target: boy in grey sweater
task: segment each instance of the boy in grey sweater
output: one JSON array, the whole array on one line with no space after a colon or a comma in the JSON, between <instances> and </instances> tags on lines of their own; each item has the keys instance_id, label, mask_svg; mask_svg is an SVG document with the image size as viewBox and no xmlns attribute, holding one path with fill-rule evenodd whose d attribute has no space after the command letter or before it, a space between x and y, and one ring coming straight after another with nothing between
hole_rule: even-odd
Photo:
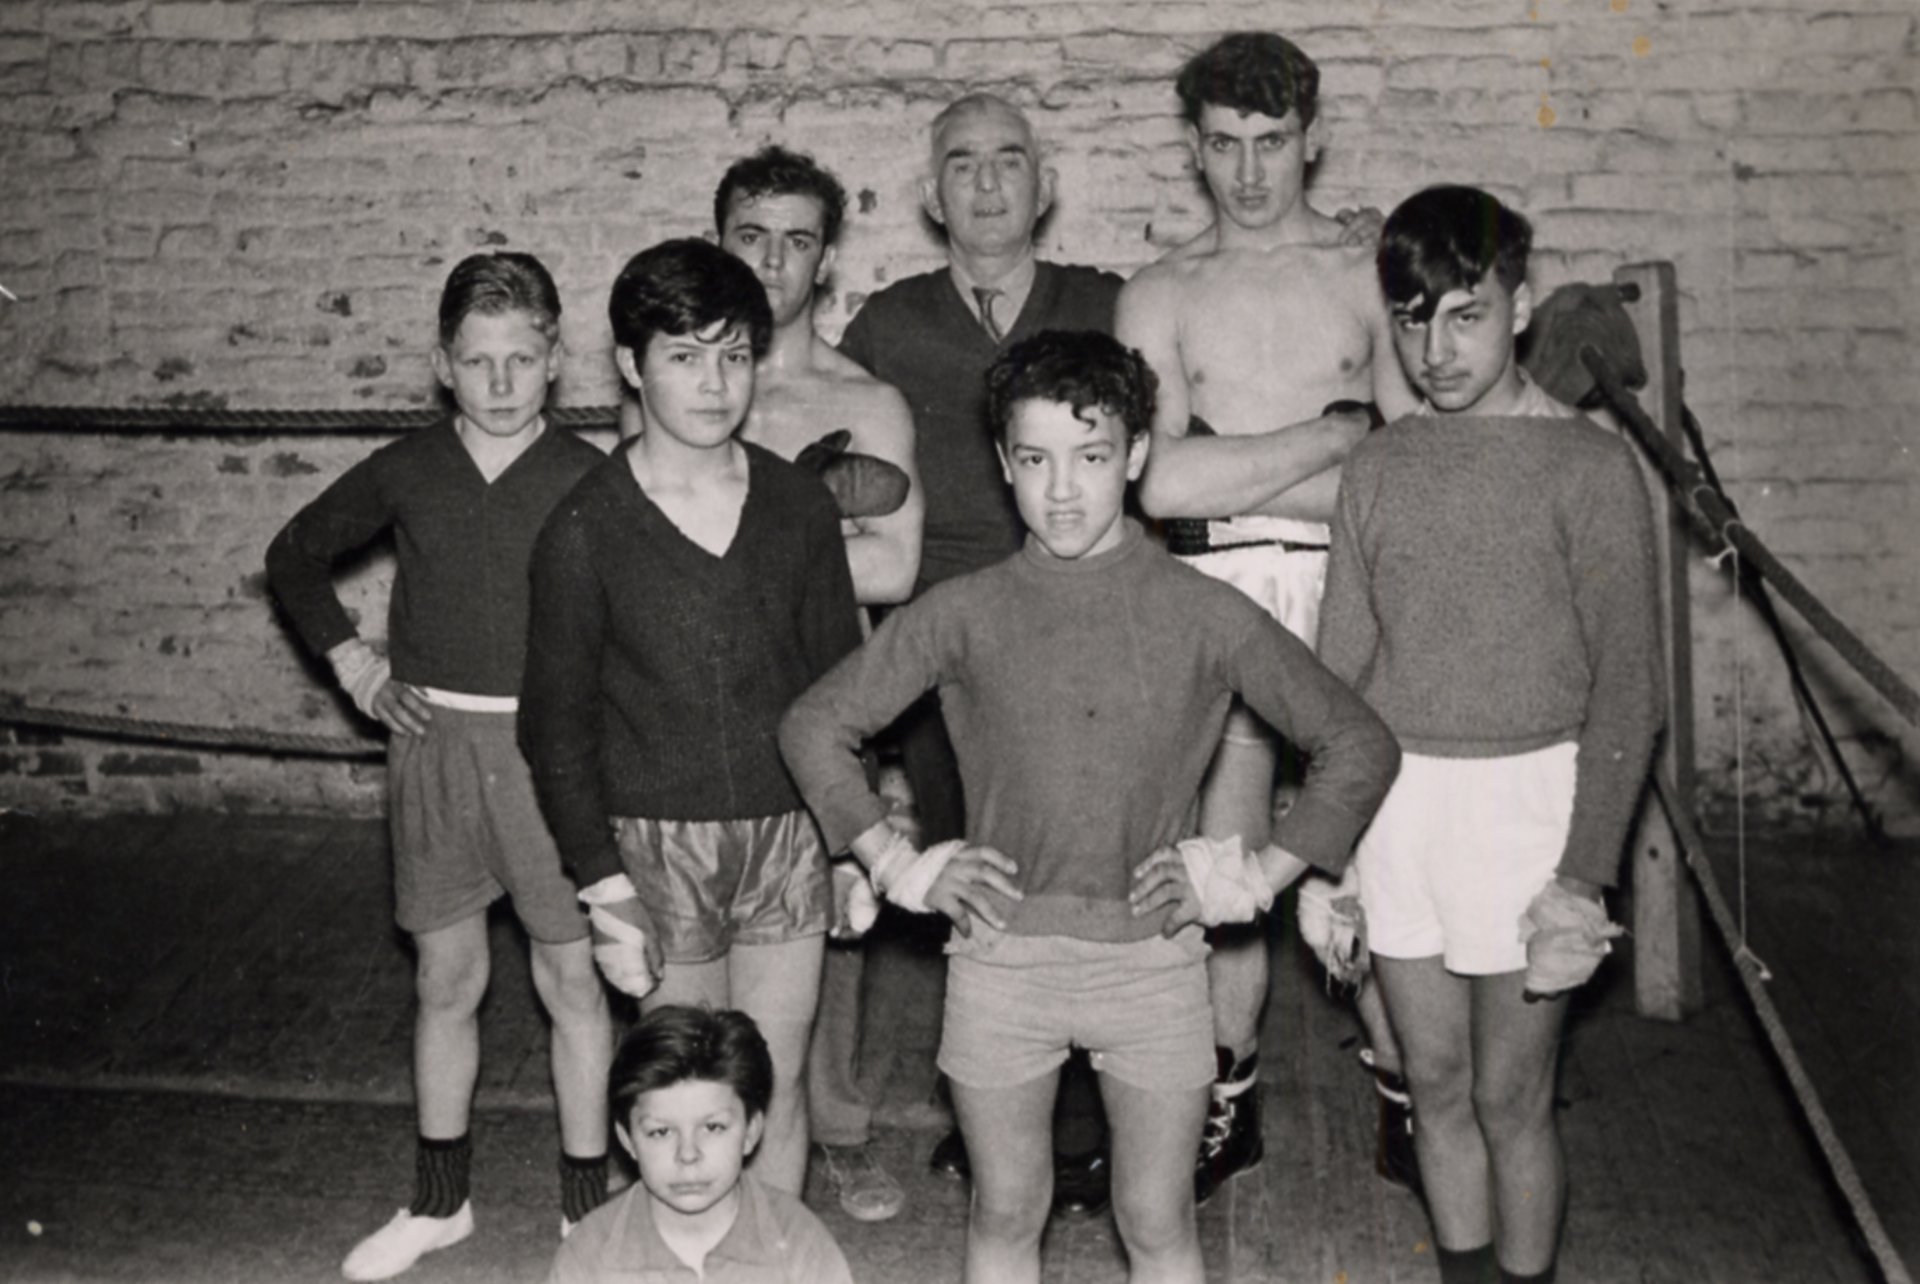
<instances>
[{"instance_id":1,"label":"boy in grey sweater","mask_svg":"<svg viewBox=\"0 0 1920 1284\"><path fill-rule=\"evenodd\" d=\"M1446 1282L1551 1278L1566 1185L1551 1100L1565 1001L1535 1001L1584 983L1616 932L1603 909L1661 721L1650 501L1630 448L1531 385L1515 360L1514 341L1530 319L1527 221L1478 189L1442 186L1416 194L1389 216L1377 261L1400 360L1426 406L1365 439L1348 459L1336 511L1320 653L1386 719L1407 752L1403 771L1356 853L1368 938L1415 1102L1417 1151Z\"/></svg>"},{"instance_id":2,"label":"boy in grey sweater","mask_svg":"<svg viewBox=\"0 0 1920 1284\"><path fill-rule=\"evenodd\" d=\"M1203 1275L1193 1216L1192 1164L1214 1072L1201 923L1250 918L1311 864L1337 871L1393 776L1399 752L1382 723L1295 638L1244 595L1177 562L1121 514L1126 488L1145 463L1154 377L1139 356L1102 334L1047 332L1012 347L989 372L989 406L1004 469L1029 532L1024 549L998 564L940 585L889 619L790 709L781 728L781 750L833 848L852 848L884 897L912 911L944 913L955 922L939 1066L949 1077L975 1180L964 1278L975 1283L1037 1279L1052 1176L1049 1125L1059 1068L1074 1044L1090 1051L1114 1137L1113 1206L1135 1279L1199 1282ZM1190 837L1197 790L1235 694L1311 756L1306 786L1268 847L1254 854ZM966 801L966 837L920 852L888 824L855 756L861 741L936 687L958 756ZM1135 880L1142 865L1173 874L1143 889Z\"/></svg>"}]
</instances>

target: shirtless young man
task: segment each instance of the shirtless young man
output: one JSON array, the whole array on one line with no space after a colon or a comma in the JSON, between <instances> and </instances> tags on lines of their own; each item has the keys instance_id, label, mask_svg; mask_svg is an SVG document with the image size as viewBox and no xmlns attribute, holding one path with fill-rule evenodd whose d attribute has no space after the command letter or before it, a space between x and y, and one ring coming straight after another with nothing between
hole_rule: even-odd
<instances>
[{"instance_id":1,"label":"shirtless young man","mask_svg":"<svg viewBox=\"0 0 1920 1284\"><path fill-rule=\"evenodd\" d=\"M855 595L862 606L902 603L910 596L919 570L924 500L916 466L912 414L898 390L874 378L815 333L812 318L817 289L830 278L846 204L842 184L808 157L771 145L729 167L715 194L715 225L722 247L753 269L768 295L774 322L772 343L756 365L756 392L741 436L791 460L829 431L849 432L848 449L887 460L905 472L910 484L905 502L890 514L842 522ZM844 1210L861 1221L892 1218L903 1205L903 1188L878 1163L870 1148L872 1107L858 1088L856 1073L862 1022L861 994L865 952L859 940L839 939L827 947L808 1075L809 1114L826 1170ZM836 863L837 892L846 892L844 872Z\"/></svg>"},{"instance_id":2,"label":"shirtless young man","mask_svg":"<svg viewBox=\"0 0 1920 1284\"><path fill-rule=\"evenodd\" d=\"M1160 379L1160 398L1140 501L1150 516L1174 521L1168 543L1202 569L1243 589L1304 641L1314 641L1340 462L1370 427L1368 414L1334 404L1372 402L1390 420L1418 405L1397 363L1375 273L1373 238L1311 208L1304 195L1308 170L1325 145L1327 125L1317 114L1318 67L1294 45L1272 33L1229 34L1189 62L1176 82L1196 161L1217 210L1214 225L1132 277L1119 300L1117 335L1148 358ZM1215 937L1210 969L1219 1078L1196 1178L1200 1198L1261 1157L1257 1075L1258 1020L1267 992L1266 939L1259 927ZM1209 837L1237 834L1254 850L1268 842L1278 746L1273 733L1243 708L1234 709L1202 794L1201 829ZM1392 1045L1385 1021L1367 1021L1377 1053Z\"/></svg>"}]
</instances>

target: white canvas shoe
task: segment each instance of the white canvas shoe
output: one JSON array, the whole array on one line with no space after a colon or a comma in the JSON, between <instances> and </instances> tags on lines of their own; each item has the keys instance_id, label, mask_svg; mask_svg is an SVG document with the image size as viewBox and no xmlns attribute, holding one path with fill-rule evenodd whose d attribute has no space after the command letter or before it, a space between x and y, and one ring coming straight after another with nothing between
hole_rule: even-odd
<instances>
[{"instance_id":1,"label":"white canvas shoe","mask_svg":"<svg viewBox=\"0 0 1920 1284\"><path fill-rule=\"evenodd\" d=\"M409 1270L425 1253L454 1245L471 1235L475 1227L470 1199L449 1218L417 1217L403 1208L384 1226L358 1243L342 1263L341 1272L346 1279L354 1281L375 1281L388 1279Z\"/></svg>"}]
</instances>

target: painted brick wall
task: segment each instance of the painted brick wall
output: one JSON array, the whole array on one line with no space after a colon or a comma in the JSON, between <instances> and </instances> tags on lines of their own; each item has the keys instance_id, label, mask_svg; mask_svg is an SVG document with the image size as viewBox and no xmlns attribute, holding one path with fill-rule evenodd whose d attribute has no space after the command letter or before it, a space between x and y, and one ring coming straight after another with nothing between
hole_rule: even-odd
<instances>
[{"instance_id":1,"label":"painted brick wall","mask_svg":"<svg viewBox=\"0 0 1920 1284\"><path fill-rule=\"evenodd\" d=\"M824 326L835 333L870 289L941 259L913 198L926 120L963 89L988 86L1029 105L1060 173L1062 200L1044 236L1047 254L1129 271L1203 227L1208 213L1184 151L1169 81L1182 58L1222 30L1265 24L1290 33L1321 61L1333 145L1315 180L1320 203L1389 205L1430 180L1480 181L1518 202L1538 223L1537 286L1604 277L1623 260L1662 257L1678 264L1689 397L1753 526L1902 672L1920 681L1913 432L1920 220L1915 15L1910 0L1838 0L1815 11L1789 0L1486 0L1109 3L745 0L13 0L0 7L0 285L0 401L309 408L420 406L433 396L424 350L436 290L449 264L474 248L507 244L545 257L569 299L563 402L611 401L603 291L620 261L653 239L706 230L711 189L726 161L770 139L812 150L857 196ZM41 703L175 720L342 733L361 728L276 622L261 589L260 554L279 522L376 441L366 438L89 437L0 432L0 689ZM0 733L0 800L41 808L380 807L381 769L187 753L63 736ZM1839 815L1837 784L1810 750L1770 645L1712 567L1696 571L1701 766L1708 803L1727 810L1741 758L1751 816L1801 821ZM1810 645L1854 762L1897 829L1920 830L1920 738ZM377 554L345 574L345 593L377 632L388 564Z\"/></svg>"}]
</instances>

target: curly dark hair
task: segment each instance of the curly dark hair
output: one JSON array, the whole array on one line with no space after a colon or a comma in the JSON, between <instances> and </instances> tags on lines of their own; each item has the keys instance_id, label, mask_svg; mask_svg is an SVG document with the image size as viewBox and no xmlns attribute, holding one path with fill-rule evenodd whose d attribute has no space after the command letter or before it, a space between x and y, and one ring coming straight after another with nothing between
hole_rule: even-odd
<instances>
[{"instance_id":1,"label":"curly dark hair","mask_svg":"<svg viewBox=\"0 0 1920 1284\"><path fill-rule=\"evenodd\" d=\"M813 197L820 203L823 215L822 244L835 245L843 224L846 207L846 192L838 180L809 156L770 144L750 156L735 162L726 172L714 196L714 225L716 233L725 234L728 213L735 198L751 200L770 195L800 195Z\"/></svg>"},{"instance_id":2,"label":"curly dark hair","mask_svg":"<svg viewBox=\"0 0 1920 1284\"><path fill-rule=\"evenodd\" d=\"M1272 32L1244 32L1229 34L1188 61L1179 74L1175 87L1188 123L1198 129L1203 107L1210 103L1245 113L1257 113L1279 119L1294 110L1302 128L1314 122L1320 74L1316 63L1292 42Z\"/></svg>"},{"instance_id":3,"label":"curly dark hair","mask_svg":"<svg viewBox=\"0 0 1920 1284\"><path fill-rule=\"evenodd\" d=\"M1109 335L1095 331L1048 330L1017 343L1000 356L987 373L989 422L996 438L1004 445L1015 404L1025 400L1043 400L1069 404L1078 418L1087 419L1089 408L1098 408L1122 420L1130 443L1151 429L1158 379L1143 357Z\"/></svg>"}]
</instances>

